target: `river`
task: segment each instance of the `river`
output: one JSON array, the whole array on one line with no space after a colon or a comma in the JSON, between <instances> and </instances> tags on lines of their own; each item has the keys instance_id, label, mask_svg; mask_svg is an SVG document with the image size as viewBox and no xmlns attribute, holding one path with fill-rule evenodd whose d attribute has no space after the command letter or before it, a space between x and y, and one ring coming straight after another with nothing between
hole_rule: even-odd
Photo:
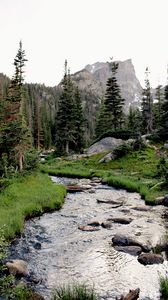
<instances>
[{"instance_id":1,"label":"river","mask_svg":"<svg viewBox=\"0 0 168 300\"><path fill-rule=\"evenodd\" d=\"M116 234L121 234L128 235L143 243L154 246L161 241L166 231L165 221L162 216L164 212L165 208L161 206L150 207L145 211L134 210L135 207L144 205L144 202L137 193L129 193L124 190L116 189L95 182L62 178L52 177L53 181L67 184L74 181L80 184L92 184L92 189L84 192L68 193L62 210L51 213L46 213L40 217L30 220L25 223L25 228L21 238L15 241L10 250L10 254L11 258L19 258L27 261L30 272L33 272L40 280L35 289L47 299L51 298L52 290L60 285L78 282L85 283L94 288L101 299L114 299L122 294L128 293L129 289L140 288L140 300L148 299L155 300L160 299L159 284L159 280L160 276L167 276L168 264L166 258L163 264L145 266L139 263L136 256L116 251L112 246L112 237ZM86 225L92 221L104 222L110 217L130 217L133 221L128 225L112 223L112 227L107 229L100 226L98 231L88 232L77 229L81 225ZM104 203L98 203L97 200L113 200L120 201L122 196L123 205L119 207Z\"/></svg>"}]
</instances>

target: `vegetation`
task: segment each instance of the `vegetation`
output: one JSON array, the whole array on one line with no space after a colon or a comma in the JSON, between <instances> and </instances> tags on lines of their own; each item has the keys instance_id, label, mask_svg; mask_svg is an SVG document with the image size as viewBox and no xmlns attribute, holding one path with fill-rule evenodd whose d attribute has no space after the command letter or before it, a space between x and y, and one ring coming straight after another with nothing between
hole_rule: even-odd
<instances>
[{"instance_id":1,"label":"vegetation","mask_svg":"<svg viewBox=\"0 0 168 300\"><path fill-rule=\"evenodd\" d=\"M147 67L146 70L145 88L143 89L142 106L142 132L146 134L151 133L153 130L153 97L152 99L150 84L148 76L149 72Z\"/></svg>"},{"instance_id":2,"label":"vegetation","mask_svg":"<svg viewBox=\"0 0 168 300\"><path fill-rule=\"evenodd\" d=\"M95 131L96 135L97 138L101 136L103 134L109 129L116 131L117 129L121 129L122 128L123 120L123 111L124 99L122 99L121 95L120 88L117 82L116 75L118 67L118 63L112 62L109 65L111 69L112 73L112 76L107 80L106 87L105 99L102 103L98 117Z\"/></svg>"},{"instance_id":3,"label":"vegetation","mask_svg":"<svg viewBox=\"0 0 168 300\"><path fill-rule=\"evenodd\" d=\"M5 238L8 239L14 238L14 237L22 232L25 218L30 218L30 217L42 214L45 211L50 211L55 209L59 209L62 205L64 199L65 193L65 188L62 186L53 184L48 176L44 174L36 173L37 174L27 176L17 179L5 189L0 193L0 228L3 228Z\"/></svg>"},{"instance_id":4,"label":"vegetation","mask_svg":"<svg viewBox=\"0 0 168 300\"><path fill-rule=\"evenodd\" d=\"M164 183L163 176L159 172L158 166L160 159L157 155L156 150L151 147L147 147L140 150L132 151L126 154L125 156L119 157L106 163L100 163L100 160L104 157L106 153L97 154L89 157L84 157L75 161L72 161L64 159L60 160L56 159L52 159L43 164L41 164L40 169L44 172L54 175L61 175L75 177L86 177L90 178L94 176L99 176L103 178L107 183L113 186L118 187L124 188L130 191L134 191L139 192L146 201L148 203L154 204L154 200L159 196L163 195L167 193L167 187L162 184L158 185L157 186L158 182Z\"/></svg>"},{"instance_id":5,"label":"vegetation","mask_svg":"<svg viewBox=\"0 0 168 300\"><path fill-rule=\"evenodd\" d=\"M93 289L87 287L86 285L82 284L73 284L75 285L71 286L70 285L57 288L54 292L54 294L52 298L52 300L96 300L98 299Z\"/></svg>"},{"instance_id":6,"label":"vegetation","mask_svg":"<svg viewBox=\"0 0 168 300\"><path fill-rule=\"evenodd\" d=\"M65 72L63 81L62 86L63 84L63 90L61 94L59 103L58 110L56 117L56 133L55 137L56 145L56 151L59 153L64 153L69 154L70 149L76 149L76 151L80 151L84 147L83 132L84 134L83 126L84 120L81 101L79 90L74 87L69 73L67 73L67 60L65 63Z\"/></svg>"},{"instance_id":7,"label":"vegetation","mask_svg":"<svg viewBox=\"0 0 168 300\"><path fill-rule=\"evenodd\" d=\"M167 300L168 298L168 280L167 276L166 278L161 277L160 280L160 288L161 296L161 300Z\"/></svg>"}]
</instances>

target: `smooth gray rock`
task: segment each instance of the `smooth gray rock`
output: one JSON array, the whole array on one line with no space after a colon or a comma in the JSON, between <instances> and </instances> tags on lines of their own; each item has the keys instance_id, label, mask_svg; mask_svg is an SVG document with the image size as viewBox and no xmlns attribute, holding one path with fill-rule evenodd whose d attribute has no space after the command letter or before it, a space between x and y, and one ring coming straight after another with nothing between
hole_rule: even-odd
<instances>
[{"instance_id":1,"label":"smooth gray rock","mask_svg":"<svg viewBox=\"0 0 168 300\"><path fill-rule=\"evenodd\" d=\"M128 253L128 254L136 256L140 254L142 252L142 248L138 246L115 246L114 249L120 252Z\"/></svg>"}]
</instances>

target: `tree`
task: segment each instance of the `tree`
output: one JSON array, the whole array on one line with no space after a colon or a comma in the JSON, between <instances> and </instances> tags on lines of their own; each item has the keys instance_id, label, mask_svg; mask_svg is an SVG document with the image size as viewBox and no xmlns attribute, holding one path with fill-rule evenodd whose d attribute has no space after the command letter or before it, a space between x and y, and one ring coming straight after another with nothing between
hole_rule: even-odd
<instances>
[{"instance_id":1,"label":"tree","mask_svg":"<svg viewBox=\"0 0 168 300\"><path fill-rule=\"evenodd\" d=\"M127 119L127 129L131 131L134 135L135 136L139 135L141 131L142 119L141 113L139 109L138 108L134 108L131 106L130 105L129 112Z\"/></svg>"},{"instance_id":2,"label":"tree","mask_svg":"<svg viewBox=\"0 0 168 300\"><path fill-rule=\"evenodd\" d=\"M62 81L63 90L59 100L59 106L56 118L56 147L58 152L64 152L67 154L69 153L69 149L70 143L73 143L75 138L74 137L74 131L75 133L73 116L74 112L73 110L74 106L73 89L73 85L70 77L70 73L67 72L67 61L65 61L65 70L63 82Z\"/></svg>"},{"instance_id":3,"label":"tree","mask_svg":"<svg viewBox=\"0 0 168 300\"><path fill-rule=\"evenodd\" d=\"M9 86L7 97L5 103L5 110L3 131L2 136L3 134L3 152L7 154L8 164L14 165L18 165L21 172L23 168L24 153L29 146L31 139L29 131L26 124L23 112L24 94L24 88L23 84L24 82L24 78L23 74L24 74L23 68L27 60L25 58L25 52L22 48L22 42L20 42L18 51L16 56L14 60L15 72L13 77Z\"/></svg>"},{"instance_id":4,"label":"tree","mask_svg":"<svg viewBox=\"0 0 168 300\"><path fill-rule=\"evenodd\" d=\"M147 134L152 132L153 130L153 100L152 98L150 84L148 76L149 75L148 66L146 69L145 75L146 73L145 84L145 88L143 89L142 106L141 104L142 110L142 125L143 133Z\"/></svg>"},{"instance_id":5,"label":"tree","mask_svg":"<svg viewBox=\"0 0 168 300\"><path fill-rule=\"evenodd\" d=\"M110 62L109 65L111 69L112 73L112 77L108 78L106 85L106 91L104 104L106 108L107 111L110 112L111 116L111 120L112 122L113 123L109 124L110 129L116 130L122 128L123 118L123 110L124 100L121 96L120 88L117 82L116 75L118 68L119 64L115 62Z\"/></svg>"},{"instance_id":6,"label":"tree","mask_svg":"<svg viewBox=\"0 0 168 300\"><path fill-rule=\"evenodd\" d=\"M74 130L75 128L74 137L74 144L76 151L80 151L83 150L85 144L84 135L84 126L85 120L84 120L82 104L80 93L78 87L74 88L74 106L73 110L74 114Z\"/></svg>"},{"instance_id":7,"label":"tree","mask_svg":"<svg viewBox=\"0 0 168 300\"><path fill-rule=\"evenodd\" d=\"M108 110L104 103L104 101L102 101L102 102L98 116L96 121L95 130L95 137L98 138L100 137L105 133L109 131L109 124L112 124L112 118L111 114Z\"/></svg>"},{"instance_id":8,"label":"tree","mask_svg":"<svg viewBox=\"0 0 168 300\"><path fill-rule=\"evenodd\" d=\"M167 138L168 134L168 85L165 86L164 95L164 99L162 105L161 123L162 131L163 133Z\"/></svg>"},{"instance_id":9,"label":"tree","mask_svg":"<svg viewBox=\"0 0 168 300\"><path fill-rule=\"evenodd\" d=\"M120 88L117 82L116 76L119 64L115 62L111 62L110 61L109 66L111 69L112 74L110 78L108 78L106 85L106 90L105 97L104 101L102 101L99 114L98 115L96 122L95 130L95 134L97 138L109 131L116 131L122 128L122 125L124 121L124 117L123 110L124 100L121 96Z\"/></svg>"},{"instance_id":10,"label":"tree","mask_svg":"<svg viewBox=\"0 0 168 300\"><path fill-rule=\"evenodd\" d=\"M56 151L60 153L64 153L68 154L69 150L73 150L78 151L82 149L84 145L84 141L83 137L84 131L84 121L82 105L80 95L78 88L75 88L71 79L70 72L71 71L67 71L67 61L65 61L65 70L64 77L62 83L62 87L63 89L59 101L58 111L56 117L56 122L55 126L56 130Z\"/></svg>"},{"instance_id":11,"label":"tree","mask_svg":"<svg viewBox=\"0 0 168 300\"><path fill-rule=\"evenodd\" d=\"M159 85L158 86L156 89L156 93L155 97L157 101L157 102L153 104L153 125L154 129L160 129L161 125L162 108L163 96L162 87L163 86Z\"/></svg>"}]
</instances>

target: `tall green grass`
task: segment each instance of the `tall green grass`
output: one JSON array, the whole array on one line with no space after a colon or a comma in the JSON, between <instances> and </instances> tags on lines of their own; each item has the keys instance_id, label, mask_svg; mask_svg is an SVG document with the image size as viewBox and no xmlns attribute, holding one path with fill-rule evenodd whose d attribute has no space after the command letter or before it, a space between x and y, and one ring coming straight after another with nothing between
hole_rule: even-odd
<instances>
[{"instance_id":1,"label":"tall green grass","mask_svg":"<svg viewBox=\"0 0 168 300\"><path fill-rule=\"evenodd\" d=\"M52 299L53 300L96 300L98 299L93 289L87 287L86 285L82 284L75 284L71 286L70 285L57 288L58 289L55 289Z\"/></svg>"},{"instance_id":2,"label":"tall green grass","mask_svg":"<svg viewBox=\"0 0 168 300\"><path fill-rule=\"evenodd\" d=\"M66 192L64 186L54 184L48 176L47 174L37 173L33 175L27 176L17 180L4 189L0 194L0 227L3 231L6 239L11 239L22 232L24 224L24 219L28 218L42 214L43 212L61 208L64 198Z\"/></svg>"},{"instance_id":3,"label":"tall green grass","mask_svg":"<svg viewBox=\"0 0 168 300\"><path fill-rule=\"evenodd\" d=\"M157 183L163 181L159 177L157 171L157 167L159 159L157 155L155 150L147 146L145 149L138 151L134 151L130 153L123 157L116 159L110 161L106 163L100 163L101 158L104 157L105 153L102 153L72 161L64 159L53 159L45 163L40 166L42 172L47 173L51 175L74 177L82 178L83 177L90 178L96 176L103 178L108 184L117 188L123 188L128 191L141 193L140 194L147 204L154 205L156 197L164 195L168 193L168 189Z\"/></svg>"},{"instance_id":4,"label":"tall green grass","mask_svg":"<svg viewBox=\"0 0 168 300\"><path fill-rule=\"evenodd\" d=\"M165 278L161 277L160 280L160 288L161 296L161 300L168 300L168 277Z\"/></svg>"}]
</instances>

